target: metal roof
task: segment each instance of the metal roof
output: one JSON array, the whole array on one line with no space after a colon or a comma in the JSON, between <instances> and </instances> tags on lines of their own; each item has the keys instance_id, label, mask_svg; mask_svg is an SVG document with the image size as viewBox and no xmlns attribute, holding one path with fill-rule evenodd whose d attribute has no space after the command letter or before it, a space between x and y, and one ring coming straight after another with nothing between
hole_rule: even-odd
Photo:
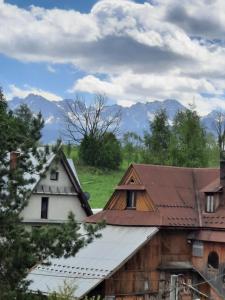
<instances>
[{"instance_id":1,"label":"metal roof","mask_svg":"<svg viewBox=\"0 0 225 300\"><path fill-rule=\"evenodd\" d=\"M203 227L213 229L219 228L225 230L225 209L222 204L225 198L225 193L221 194L220 204L214 213L206 213L205 208L206 198L205 191L218 192L222 191L222 187L220 184L220 170L217 168L189 168L153 165L137 164L132 164L128 169L120 182L113 195L102 211L86 219L86 222L93 223L105 220L107 224L113 225L134 226L157 226L195 228ZM148 211L141 210L117 209L111 208L111 201L121 201L121 197L117 197L120 192L119 187L122 190L129 187L125 182L130 175L132 170L138 180L140 188L145 187L147 196L146 200L155 208ZM130 184L130 190L133 189L134 184Z\"/></svg>"},{"instance_id":2,"label":"metal roof","mask_svg":"<svg viewBox=\"0 0 225 300\"><path fill-rule=\"evenodd\" d=\"M61 289L65 281L65 280L76 286L74 297L80 298L85 295L124 264L130 257L136 253L139 248L153 237L159 230L155 227L132 227L114 226L108 225L101 231L102 237L94 240L94 241L86 247L81 249L80 250L75 257L51 259L51 266L39 265L30 272L27 279L32 281L28 289L33 292L40 291L47 294L52 291L58 291L61 286Z\"/></svg>"},{"instance_id":3,"label":"metal roof","mask_svg":"<svg viewBox=\"0 0 225 300\"><path fill-rule=\"evenodd\" d=\"M73 172L73 173L77 180L79 184L80 185L81 185L79 179L76 169L74 163L72 159L67 159L68 163L70 167Z\"/></svg>"}]
</instances>

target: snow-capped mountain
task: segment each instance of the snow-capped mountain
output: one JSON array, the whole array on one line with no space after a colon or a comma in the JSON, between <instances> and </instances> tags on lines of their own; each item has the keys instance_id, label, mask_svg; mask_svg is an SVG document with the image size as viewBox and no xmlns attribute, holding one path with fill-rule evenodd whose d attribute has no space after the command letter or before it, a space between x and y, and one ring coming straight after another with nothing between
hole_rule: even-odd
<instances>
[{"instance_id":1,"label":"snow-capped mountain","mask_svg":"<svg viewBox=\"0 0 225 300\"><path fill-rule=\"evenodd\" d=\"M144 103L139 102L129 107L124 107L116 105L107 106L105 113L110 115L114 113L119 109L121 110L122 116L120 127L120 134L130 131L136 132L138 135L143 135L144 130L149 130L149 121L153 120L155 113L160 109L165 109L167 113L170 124L171 123L177 111L185 109L185 108L179 101L172 99L167 99L163 101L155 101ZM13 110L17 108L22 104L27 104L31 111L35 113L41 112L45 120L45 126L42 133L43 135L42 141L45 143L53 143L58 138L65 140L64 131L64 114L68 112L66 103L73 100L67 99L60 101L51 101L37 95L31 94L24 98L13 98L9 103L9 107ZM215 112L212 112L203 118L202 121L205 128L214 133L215 131L213 124L215 116Z\"/></svg>"}]
</instances>

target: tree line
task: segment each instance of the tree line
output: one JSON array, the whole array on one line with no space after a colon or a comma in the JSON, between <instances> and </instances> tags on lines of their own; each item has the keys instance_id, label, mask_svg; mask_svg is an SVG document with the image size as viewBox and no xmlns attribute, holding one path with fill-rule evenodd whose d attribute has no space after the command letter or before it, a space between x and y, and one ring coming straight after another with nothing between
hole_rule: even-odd
<instances>
[{"instance_id":1,"label":"tree line","mask_svg":"<svg viewBox=\"0 0 225 300\"><path fill-rule=\"evenodd\" d=\"M168 118L165 110L160 110L156 113L154 119L149 124L149 131L145 132L143 138L138 137L132 133L126 133L125 136L123 150L125 157L128 162L137 161L135 162L163 165L167 165L183 167L201 167L214 166L218 165L219 159L220 148L215 138L205 130L201 123L200 118L196 111L190 108L183 111L178 111L175 116L172 124L169 124ZM131 141L128 137L132 137Z\"/></svg>"},{"instance_id":2,"label":"tree line","mask_svg":"<svg viewBox=\"0 0 225 300\"><path fill-rule=\"evenodd\" d=\"M66 133L72 143L78 145L79 153L79 160L86 165L102 168L111 169L116 169L120 168L122 160L128 163L145 163L189 167L198 167L217 166L219 159L219 154L224 144L225 136L224 123L220 114L215 121L215 128L218 135L217 139L206 131L201 123L199 115L193 107L177 112L171 125L165 110L159 110L155 115L152 121L149 122L149 129L140 136L133 132L127 132L121 137L119 130L119 126L121 118L121 113L119 110L113 114L106 114L106 100L104 96L100 95L96 95L94 104L88 105L78 97L74 102L69 104L68 108L70 113L66 115L65 121L66 127Z\"/></svg>"}]
</instances>

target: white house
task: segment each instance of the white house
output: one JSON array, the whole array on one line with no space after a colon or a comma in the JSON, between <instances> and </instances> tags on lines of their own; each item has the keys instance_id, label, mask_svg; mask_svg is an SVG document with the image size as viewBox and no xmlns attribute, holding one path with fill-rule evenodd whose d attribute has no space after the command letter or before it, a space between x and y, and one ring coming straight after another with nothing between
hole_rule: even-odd
<instances>
[{"instance_id":1,"label":"white house","mask_svg":"<svg viewBox=\"0 0 225 300\"><path fill-rule=\"evenodd\" d=\"M57 156L53 152L49 156L45 168L44 177L37 174L35 177L35 181L30 188L31 190L31 195L27 205L22 212L21 216L24 222L30 225L51 224L55 224L64 222L67 220L69 212L72 212L75 216L76 221L81 222L88 216L92 214L92 211L88 203L86 195L82 190L73 161L67 158L61 149ZM34 159L33 164L37 163ZM28 173L27 176L31 176Z\"/></svg>"}]
</instances>

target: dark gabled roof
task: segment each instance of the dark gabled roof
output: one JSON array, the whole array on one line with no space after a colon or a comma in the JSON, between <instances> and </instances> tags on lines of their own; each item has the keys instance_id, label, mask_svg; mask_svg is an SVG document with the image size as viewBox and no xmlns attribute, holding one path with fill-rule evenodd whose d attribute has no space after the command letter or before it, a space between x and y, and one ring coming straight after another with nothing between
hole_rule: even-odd
<instances>
[{"instance_id":1,"label":"dark gabled roof","mask_svg":"<svg viewBox=\"0 0 225 300\"><path fill-rule=\"evenodd\" d=\"M40 181L42 177L47 171L51 164L59 157L61 162L63 165L75 189L78 194L78 197L83 208L88 216L92 215L92 211L84 193L82 190L76 171L75 166L74 166L72 161L67 159L61 147L60 146L59 150L55 153L51 151L47 157L47 161L43 168L43 170L39 173L41 174L35 174L32 178L34 179L34 183L27 187L31 190L31 193L36 187ZM38 162L34 157L30 157L34 165L38 165ZM27 178L31 177L31 176L32 175L28 174L26 176Z\"/></svg>"},{"instance_id":2,"label":"dark gabled roof","mask_svg":"<svg viewBox=\"0 0 225 300\"><path fill-rule=\"evenodd\" d=\"M124 188L124 180L128 172L133 168L140 181L140 186L144 186L149 196L155 207L154 211L121 210L109 209L108 204L103 211L87 219L88 222L96 222L104 218L108 224L134 226L160 226L198 228L202 227L211 228L220 228L225 229L225 209L223 206L219 207L215 213L205 213L205 191L216 192L221 192L222 188L219 183L219 168L189 168L139 164L133 164L126 173L117 188L119 190L127 189L127 183Z\"/></svg>"}]
</instances>

